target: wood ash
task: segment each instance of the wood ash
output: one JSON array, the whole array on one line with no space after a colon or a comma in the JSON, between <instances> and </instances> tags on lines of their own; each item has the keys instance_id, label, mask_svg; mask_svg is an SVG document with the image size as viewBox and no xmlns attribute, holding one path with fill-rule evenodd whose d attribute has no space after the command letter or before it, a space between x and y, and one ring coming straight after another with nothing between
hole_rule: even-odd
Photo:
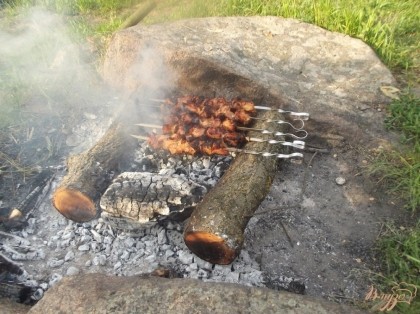
<instances>
[{"instance_id":1,"label":"wood ash","mask_svg":"<svg viewBox=\"0 0 420 314\"><path fill-rule=\"evenodd\" d=\"M100 217L89 222L76 223L61 216L53 207L49 199L51 191L55 189L64 174L63 170L59 168L58 172L51 185L44 188L48 196L38 207L32 211L27 224L23 229L5 232L0 243L0 253L23 270L22 274L13 278L7 283L30 288L30 298L34 303L42 297L44 292L61 280L65 276L87 273L103 273L121 276L144 275L152 273L157 269L166 268L178 277L191 278L209 281L237 283L252 286L264 286L267 279L261 270L259 263L252 259L244 247L239 256L232 264L225 266L211 264L197 257L188 250L183 239L183 221L173 221L169 219L154 219L140 228L137 222L125 219L125 223L118 223L119 218ZM232 157L178 157L155 154L145 145L140 145L133 162L126 171L135 172L153 173L159 176L177 176L208 190L215 185L229 165ZM0 289L6 294L16 293L2 282Z\"/></svg>"}]
</instances>

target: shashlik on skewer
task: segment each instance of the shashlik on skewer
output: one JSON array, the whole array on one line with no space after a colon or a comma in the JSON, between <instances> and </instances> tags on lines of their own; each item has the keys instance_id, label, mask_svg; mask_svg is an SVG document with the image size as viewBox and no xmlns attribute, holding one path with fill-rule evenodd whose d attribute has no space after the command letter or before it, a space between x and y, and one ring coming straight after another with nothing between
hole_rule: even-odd
<instances>
[{"instance_id":1,"label":"shashlik on skewer","mask_svg":"<svg viewBox=\"0 0 420 314\"><path fill-rule=\"evenodd\" d=\"M250 101L244 101L238 98L232 100L232 104L233 102L236 109L241 108L248 112L254 112L257 110L267 110L276 111L280 113L285 114L289 116L294 120L298 120L305 121L309 119L309 114L304 112L296 112L277 108L273 108L265 106L257 105ZM192 103L196 105L202 101L202 104L216 105L215 106L219 105L226 100L223 98L214 98L209 101L205 98L196 96L184 96L179 98L176 104L169 99L149 99L152 101L157 102L168 105L175 105L179 110L179 106L183 104L188 104L190 107ZM195 108L192 110L196 110Z\"/></svg>"},{"instance_id":2,"label":"shashlik on skewer","mask_svg":"<svg viewBox=\"0 0 420 314\"><path fill-rule=\"evenodd\" d=\"M178 98L176 102L168 99L163 101L162 110L164 114L162 126L153 124L137 124L142 127L161 129L162 135L152 134L147 138L147 142L152 148L166 150L173 154L183 154L228 155L232 148L239 149L247 142L265 142L271 144L278 144L301 149L304 148L304 141L287 142L283 140L247 137L243 131L256 131L266 134L273 134L277 136L292 136L299 139L305 138L307 134L304 130L297 129L292 126L296 131L304 132L304 136L300 137L290 133L273 132L268 130L247 128L256 112L254 103L236 98L230 101L223 98L208 99L195 96L186 96ZM270 120L269 122L288 123L281 120Z\"/></svg>"}]
</instances>

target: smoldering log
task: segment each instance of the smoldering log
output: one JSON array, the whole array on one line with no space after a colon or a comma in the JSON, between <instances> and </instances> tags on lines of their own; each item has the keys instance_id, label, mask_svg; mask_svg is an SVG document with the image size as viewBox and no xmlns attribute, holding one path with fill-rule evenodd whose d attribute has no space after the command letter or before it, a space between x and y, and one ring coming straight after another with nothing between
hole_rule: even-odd
<instances>
[{"instance_id":1,"label":"smoldering log","mask_svg":"<svg viewBox=\"0 0 420 314\"><path fill-rule=\"evenodd\" d=\"M217 264L230 264L239 253L244 241L244 231L249 220L257 208L267 195L275 175L278 161L275 157L266 157L244 153L240 153L220 180L205 196L202 202L198 204L188 221L184 230L184 240L189 249L199 257L209 262ZM247 150L278 153L281 149L281 145L272 145L265 143L248 142L243 149ZM260 120L255 124L255 128L269 129L278 131L282 131L282 125L274 125ZM283 119L277 111L268 111L259 115L260 118L273 119ZM261 133L249 132L250 137L263 137ZM266 135L267 140L271 135Z\"/></svg>"},{"instance_id":2,"label":"smoldering log","mask_svg":"<svg viewBox=\"0 0 420 314\"><path fill-rule=\"evenodd\" d=\"M187 211L198 203L207 192L206 188L178 174L161 174L146 172L124 172L119 175L107 189L101 198L100 203L102 211L102 217L106 217L108 221L111 217L122 218L126 218L132 221L139 229L143 226L149 226L149 222L167 219L175 220L188 215Z\"/></svg>"},{"instance_id":3,"label":"smoldering log","mask_svg":"<svg viewBox=\"0 0 420 314\"><path fill-rule=\"evenodd\" d=\"M107 131L97 143L92 148L85 152L70 157L67 162L67 168L68 172L53 195L52 202L55 208L63 215L67 218L77 222L85 222L91 220L96 217L99 209L98 202L100 197L110 184L113 178L121 172L120 166L134 151L139 142L129 134L134 133L134 108L127 106L123 112L129 112L133 110L131 116L120 114L111 125Z\"/></svg>"}]
</instances>

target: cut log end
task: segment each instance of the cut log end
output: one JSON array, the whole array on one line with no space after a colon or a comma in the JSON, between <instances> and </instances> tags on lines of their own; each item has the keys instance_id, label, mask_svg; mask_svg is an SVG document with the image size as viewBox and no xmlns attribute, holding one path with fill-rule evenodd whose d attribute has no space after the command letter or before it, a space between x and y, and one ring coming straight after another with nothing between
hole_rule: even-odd
<instances>
[{"instance_id":1,"label":"cut log end","mask_svg":"<svg viewBox=\"0 0 420 314\"><path fill-rule=\"evenodd\" d=\"M67 218L76 222L86 222L91 220L95 218L97 213L95 203L86 195L79 191L66 188L60 188L54 193L52 202L54 206L61 214Z\"/></svg>"},{"instance_id":2,"label":"cut log end","mask_svg":"<svg viewBox=\"0 0 420 314\"><path fill-rule=\"evenodd\" d=\"M211 263L216 264L227 265L233 262L233 261L237 255L237 253L235 249L229 246L225 239L217 235L207 232L196 232L187 232L184 236L184 240L188 248L195 254L201 258Z\"/></svg>"}]
</instances>

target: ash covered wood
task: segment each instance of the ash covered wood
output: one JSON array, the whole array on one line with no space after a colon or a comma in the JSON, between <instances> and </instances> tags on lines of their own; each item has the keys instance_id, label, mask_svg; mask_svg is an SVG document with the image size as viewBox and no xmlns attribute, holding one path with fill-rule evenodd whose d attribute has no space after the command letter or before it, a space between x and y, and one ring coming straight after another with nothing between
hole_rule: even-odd
<instances>
[{"instance_id":1,"label":"ash covered wood","mask_svg":"<svg viewBox=\"0 0 420 314\"><path fill-rule=\"evenodd\" d=\"M32 295L36 289L35 288L20 281L20 277L25 271L16 263L1 253L0 254L0 298L8 298L16 302L29 304L34 302Z\"/></svg>"},{"instance_id":2,"label":"ash covered wood","mask_svg":"<svg viewBox=\"0 0 420 314\"><path fill-rule=\"evenodd\" d=\"M244 231L249 220L269 191L275 175L277 166L277 159L273 157L264 157L260 155L256 155L241 153L236 158L224 175L217 184L205 197L193 212L184 230L184 240L189 249L202 259L217 264L230 264L240 252L244 239ZM264 143L248 143L243 149L262 152L279 152L280 145L271 145ZM272 110L259 115L259 117L267 119L282 119L281 115ZM255 124L255 128L267 128L268 124L260 120ZM276 125L277 131L282 131L282 125ZM261 134L254 134L250 132L250 136L261 136ZM273 124L269 127L273 130Z\"/></svg>"},{"instance_id":3,"label":"ash covered wood","mask_svg":"<svg viewBox=\"0 0 420 314\"><path fill-rule=\"evenodd\" d=\"M27 219L34 209L37 208L42 201L49 190L50 184L54 176L53 172L49 169L43 169L34 179L32 185L34 187L30 193L24 197L22 201L15 207L0 207L0 230L14 230L21 229L27 226Z\"/></svg>"},{"instance_id":4,"label":"ash covered wood","mask_svg":"<svg viewBox=\"0 0 420 314\"><path fill-rule=\"evenodd\" d=\"M103 211L108 214L105 216L122 217L144 224L152 220L156 221L168 217L180 216L185 210L194 206L198 203L207 192L206 188L185 178L184 176L175 174L161 174L146 172L126 172L119 175L108 188L105 192L100 201L100 205Z\"/></svg>"}]
</instances>

